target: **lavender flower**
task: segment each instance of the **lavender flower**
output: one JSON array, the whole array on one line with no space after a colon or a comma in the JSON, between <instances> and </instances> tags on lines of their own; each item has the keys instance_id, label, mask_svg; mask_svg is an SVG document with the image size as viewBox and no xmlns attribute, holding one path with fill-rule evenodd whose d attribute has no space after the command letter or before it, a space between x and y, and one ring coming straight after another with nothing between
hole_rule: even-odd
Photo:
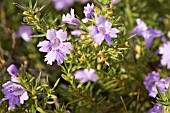
<instances>
[{"instance_id":1,"label":"lavender flower","mask_svg":"<svg viewBox=\"0 0 170 113\"><path fill-rule=\"evenodd\" d=\"M7 69L7 70L10 75L18 77L18 72L19 74L17 67L13 64L11 64Z\"/></svg>"},{"instance_id":2,"label":"lavender flower","mask_svg":"<svg viewBox=\"0 0 170 113\"><path fill-rule=\"evenodd\" d=\"M5 95L5 96L1 101L0 99L0 103L4 101L9 100L9 106L8 110L13 110L15 108L15 104L16 105L20 106L20 104L23 104L25 100L29 100L27 99L29 98L25 88L19 84L16 84L19 83L18 76L18 71L15 65L14 66L13 64L9 66L7 70L11 76L11 78L12 76L11 81L8 81L1 86L3 87L2 91ZM13 83L13 82L17 82L17 83Z\"/></svg>"},{"instance_id":3,"label":"lavender flower","mask_svg":"<svg viewBox=\"0 0 170 113\"><path fill-rule=\"evenodd\" d=\"M150 96L154 98L155 98L157 94L157 91L156 86L158 86L162 93L166 93L168 87L170 83L170 78L169 77L165 79L160 79L160 74L154 71L152 73L148 73L148 74L145 78L144 84L149 93L149 97Z\"/></svg>"},{"instance_id":4,"label":"lavender flower","mask_svg":"<svg viewBox=\"0 0 170 113\"><path fill-rule=\"evenodd\" d=\"M93 41L100 45L102 45L100 44L104 41L102 40L106 40L106 42L107 42L109 46L113 44L111 40L111 38L115 38L117 37L117 33L121 32L116 28L112 28L112 23L105 19L103 16L99 15L96 19L96 26L89 26L88 28L90 32L90 34L93 38Z\"/></svg>"},{"instance_id":5,"label":"lavender flower","mask_svg":"<svg viewBox=\"0 0 170 113\"><path fill-rule=\"evenodd\" d=\"M66 60L66 54L70 54L70 50L74 49L73 48L73 47L70 42L64 42L62 41L66 41L67 37L67 33L65 32L61 29L57 31L54 29L50 29L52 30L47 30L47 34L46 36L49 41L45 40L41 42L38 42L40 43L36 46L40 47L39 51L44 52L48 53L47 54L45 57L45 61L47 61L47 64L53 65L51 64L56 60L57 60L57 64L59 65L63 63L63 60Z\"/></svg>"},{"instance_id":6,"label":"lavender flower","mask_svg":"<svg viewBox=\"0 0 170 113\"><path fill-rule=\"evenodd\" d=\"M145 41L146 48L149 49L151 45L154 38L162 36L163 39L164 37L164 36L162 32L158 30L156 30L152 28L147 26L142 20L138 18L139 19L136 19L137 26L134 28L130 34L130 35L137 34L139 36L143 37Z\"/></svg>"},{"instance_id":7,"label":"lavender flower","mask_svg":"<svg viewBox=\"0 0 170 113\"><path fill-rule=\"evenodd\" d=\"M96 82L98 80L98 76L96 75L95 70L90 68L91 69L86 69L77 71L74 73L75 79L79 79L80 81L84 83L90 81Z\"/></svg>"},{"instance_id":8,"label":"lavender flower","mask_svg":"<svg viewBox=\"0 0 170 113\"><path fill-rule=\"evenodd\" d=\"M81 20L85 23L89 22L88 21L88 19L92 19L94 10L94 4L90 5L88 2L87 6L84 7L84 9L83 13L85 14L85 18Z\"/></svg>"},{"instance_id":9,"label":"lavender flower","mask_svg":"<svg viewBox=\"0 0 170 113\"><path fill-rule=\"evenodd\" d=\"M11 64L7 69L8 72L11 76L11 81L15 82L19 82L18 78L18 74L19 74L18 70L14 64Z\"/></svg>"},{"instance_id":10,"label":"lavender flower","mask_svg":"<svg viewBox=\"0 0 170 113\"><path fill-rule=\"evenodd\" d=\"M76 18L75 19L74 9L71 9L70 14L68 12L65 16L63 13L62 20L65 24L66 23L74 25L80 25L80 24Z\"/></svg>"},{"instance_id":11,"label":"lavender flower","mask_svg":"<svg viewBox=\"0 0 170 113\"><path fill-rule=\"evenodd\" d=\"M152 73L148 73L148 74L145 78L144 84L149 93L149 97L150 96L155 98L157 94L156 84L157 86L160 79L160 74L154 71Z\"/></svg>"},{"instance_id":12,"label":"lavender flower","mask_svg":"<svg viewBox=\"0 0 170 113\"><path fill-rule=\"evenodd\" d=\"M164 43L160 48L159 46L159 54L162 54L161 60L161 64L164 66L167 66L168 69L170 69L170 42L166 42L168 43Z\"/></svg>"},{"instance_id":13,"label":"lavender flower","mask_svg":"<svg viewBox=\"0 0 170 113\"><path fill-rule=\"evenodd\" d=\"M6 100L9 100L9 106L8 110L13 110L15 107L15 105L21 106L19 105L24 103L24 100L28 100L28 95L25 88L18 84L14 83L10 81L9 81L7 82L4 84L3 83L3 87L2 91L5 95L5 99L4 97L0 102L2 102Z\"/></svg>"},{"instance_id":14,"label":"lavender flower","mask_svg":"<svg viewBox=\"0 0 170 113\"><path fill-rule=\"evenodd\" d=\"M19 35L16 37L22 37L24 41L25 40L27 42L28 42L32 39L31 36L33 33L33 31L31 27L24 25L22 26L20 26L17 34Z\"/></svg>"},{"instance_id":15,"label":"lavender flower","mask_svg":"<svg viewBox=\"0 0 170 113\"><path fill-rule=\"evenodd\" d=\"M81 30L75 30L71 32L72 35L79 36L85 32Z\"/></svg>"},{"instance_id":16,"label":"lavender flower","mask_svg":"<svg viewBox=\"0 0 170 113\"><path fill-rule=\"evenodd\" d=\"M162 113L162 105L158 103L155 103L153 107L147 112L149 113Z\"/></svg>"},{"instance_id":17,"label":"lavender flower","mask_svg":"<svg viewBox=\"0 0 170 113\"><path fill-rule=\"evenodd\" d=\"M74 3L74 0L53 0L54 6L55 4L55 9L58 10L66 9Z\"/></svg>"}]
</instances>

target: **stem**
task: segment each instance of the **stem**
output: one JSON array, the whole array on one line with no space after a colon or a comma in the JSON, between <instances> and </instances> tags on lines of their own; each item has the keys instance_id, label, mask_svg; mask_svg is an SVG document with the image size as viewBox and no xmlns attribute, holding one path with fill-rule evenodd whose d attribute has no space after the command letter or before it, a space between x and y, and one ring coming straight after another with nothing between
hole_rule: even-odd
<instances>
[{"instance_id":1,"label":"stem","mask_svg":"<svg viewBox=\"0 0 170 113\"><path fill-rule=\"evenodd\" d=\"M128 113L126 106L122 97L120 97L121 100L126 112Z\"/></svg>"}]
</instances>

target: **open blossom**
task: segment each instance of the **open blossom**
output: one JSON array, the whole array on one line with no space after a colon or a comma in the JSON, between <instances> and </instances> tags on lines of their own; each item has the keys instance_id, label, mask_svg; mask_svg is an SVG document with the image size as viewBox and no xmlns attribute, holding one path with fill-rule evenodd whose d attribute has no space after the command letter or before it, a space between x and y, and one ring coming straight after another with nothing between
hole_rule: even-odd
<instances>
[{"instance_id":1,"label":"open blossom","mask_svg":"<svg viewBox=\"0 0 170 113\"><path fill-rule=\"evenodd\" d=\"M63 22L66 23L74 25L80 25L80 24L76 18L75 19L74 9L71 8L70 15L69 13L65 14L67 15L63 14L62 19Z\"/></svg>"},{"instance_id":2,"label":"open blossom","mask_svg":"<svg viewBox=\"0 0 170 113\"><path fill-rule=\"evenodd\" d=\"M115 38L117 37L117 33L121 32L116 28L112 28L112 23L105 19L103 16L99 15L98 16L96 19L96 25L94 26L89 26L88 28L90 32L90 34L93 38L93 41L100 45L102 45L100 44L104 41L102 40L106 40L106 42L107 42L109 46L113 44L112 40L111 39L111 38Z\"/></svg>"},{"instance_id":3,"label":"open blossom","mask_svg":"<svg viewBox=\"0 0 170 113\"><path fill-rule=\"evenodd\" d=\"M159 46L159 54L163 55L161 57L161 63L163 66L167 66L168 69L170 69L170 42L166 42L168 43L164 43L160 48Z\"/></svg>"},{"instance_id":4,"label":"open blossom","mask_svg":"<svg viewBox=\"0 0 170 113\"><path fill-rule=\"evenodd\" d=\"M88 19L92 19L94 10L94 6L93 2L91 6L88 2L87 6L84 7L84 9L83 13L85 14L85 18L81 20L85 23L89 22L88 21Z\"/></svg>"},{"instance_id":5,"label":"open blossom","mask_svg":"<svg viewBox=\"0 0 170 113\"><path fill-rule=\"evenodd\" d=\"M33 34L33 31L31 27L25 25L21 25L23 26L20 26L17 34L19 35L16 37L20 37L27 42L28 42L32 39L31 35Z\"/></svg>"},{"instance_id":6,"label":"open blossom","mask_svg":"<svg viewBox=\"0 0 170 113\"><path fill-rule=\"evenodd\" d=\"M149 113L162 113L162 105L158 103L155 103L153 107L147 112Z\"/></svg>"},{"instance_id":7,"label":"open blossom","mask_svg":"<svg viewBox=\"0 0 170 113\"><path fill-rule=\"evenodd\" d=\"M0 101L1 102L8 100L9 100L9 106L8 110L13 110L15 108L15 104L16 105L20 106L20 104L24 104L25 99L26 100L28 100L29 97L28 96L27 92L25 88L19 84L19 80L17 79L18 75L18 71L15 65L13 65L13 64L9 66L7 70L11 76L11 78L12 76L11 81L8 81L1 86L3 87L2 92L4 93L5 97L1 100ZM13 83L16 82L18 83Z\"/></svg>"},{"instance_id":8,"label":"open blossom","mask_svg":"<svg viewBox=\"0 0 170 113\"><path fill-rule=\"evenodd\" d=\"M70 42L64 42L62 41L66 41L67 37L67 33L65 32L61 29L57 31L54 29L50 29L52 30L47 30L47 34L46 36L48 40L41 41L37 46L40 47L39 51L44 52L48 53L47 54L45 57L45 61L47 61L47 64L53 65L52 64L56 59L58 65L62 64L65 59L66 61L66 54L70 54L70 50L74 49L73 48L73 47Z\"/></svg>"},{"instance_id":9,"label":"open blossom","mask_svg":"<svg viewBox=\"0 0 170 113\"><path fill-rule=\"evenodd\" d=\"M91 69L86 69L77 71L74 73L75 79L79 79L80 81L84 83L90 81L96 82L98 79L98 77L95 71L96 70L89 68Z\"/></svg>"},{"instance_id":10,"label":"open blossom","mask_svg":"<svg viewBox=\"0 0 170 113\"><path fill-rule=\"evenodd\" d=\"M162 36L163 40L165 38L162 32L158 30L156 30L152 28L147 26L142 20L138 18L139 19L136 19L137 26L131 31L130 35L137 34L139 36L143 37L145 41L145 45L147 49L149 49L151 45L154 38Z\"/></svg>"},{"instance_id":11,"label":"open blossom","mask_svg":"<svg viewBox=\"0 0 170 113\"><path fill-rule=\"evenodd\" d=\"M148 74L145 78L144 84L149 93L149 96L153 97L154 98L155 98L158 92L157 91L156 86L158 86L162 93L166 93L168 87L170 83L170 79L168 76L166 79L162 79L160 78L160 74L154 71L152 73L148 73Z\"/></svg>"}]
</instances>

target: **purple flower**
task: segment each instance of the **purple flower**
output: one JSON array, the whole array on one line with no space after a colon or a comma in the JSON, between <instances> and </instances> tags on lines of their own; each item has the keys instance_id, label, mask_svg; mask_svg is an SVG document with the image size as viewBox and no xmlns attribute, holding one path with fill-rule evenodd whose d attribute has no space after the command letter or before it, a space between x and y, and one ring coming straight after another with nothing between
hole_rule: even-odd
<instances>
[{"instance_id":1,"label":"purple flower","mask_svg":"<svg viewBox=\"0 0 170 113\"><path fill-rule=\"evenodd\" d=\"M93 38L93 41L100 45L102 45L100 44L104 41L102 40L106 40L106 42L107 42L109 46L113 44L111 38L115 38L117 37L117 33L121 32L116 28L112 28L112 23L105 19L103 16L99 15L96 19L96 26L89 26L88 28L90 32L90 34Z\"/></svg>"},{"instance_id":2,"label":"purple flower","mask_svg":"<svg viewBox=\"0 0 170 113\"><path fill-rule=\"evenodd\" d=\"M18 72L19 74L18 70L14 64L11 64L7 69L7 70L10 75L18 77Z\"/></svg>"},{"instance_id":3,"label":"purple flower","mask_svg":"<svg viewBox=\"0 0 170 113\"><path fill-rule=\"evenodd\" d=\"M80 24L76 18L75 19L74 9L71 8L70 15L69 13L65 14L67 15L63 14L62 19L63 22L66 23L74 25L80 25Z\"/></svg>"},{"instance_id":4,"label":"purple flower","mask_svg":"<svg viewBox=\"0 0 170 113\"><path fill-rule=\"evenodd\" d=\"M3 87L2 92L3 92L5 96L1 101L0 99L0 103L4 101L9 100L9 106L8 110L13 110L15 108L15 104L16 105L20 106L20 104L23 104L26 99L27 101L29 97L28 96L27 92L25 88L19 84L18 75L18 71L15 65L14 66L13 64L9 66L7 70L11 76L11 81L8 81L1 86ZM14 83L15 82L17 83Z\"/></svg>"},{"instance_id":5,"label":"purple flower","mask_svg":"<svg viewBox=\"0 0 170 113\"><path fill-rule=\"evenodd\" d=\"M70 42L64 42L62 41L66 41L67 37L67 33L65 32L61 29L57 31L54 29L50 29L52 30L47 30L47 34L46 36L49 41L45 40L41 42L38 42L40 43L36 46L40 47L39 51L44 52L48 53L47 54L45 57L45 61L47 61L47 64L53 65L52 64L56 59L58 65L62 64L65 59L66 61L66 54L70 54L70 50L74 49L73 48L73 47Z\"/></svg>"},{"instance_id":6,"label":"purple flower","mask_svg":"<svg viewBox=\"0 0 170 113\"><path fill-rule=\"evenodd\" d=\"M137 26L131 31L130 35L137 34L138 36L142 36L142 32L145 32L147 30L147 26L146 25L142 20L138 18L139 19L136 19Z\"/></svg>"},{"instance_id":7,"label":"purple flower","mask_svg":"<svg viewBox=\"0 0 170 113\"><path fill-rule=\"evenodd\" d=\"M156 84L157 86L160 79L160 74L154 71L152 73L148 73L148 74L145 78L144 84L149 93L149 97L150 96L154 98L156 97L157 93Z\"/></svg>"},{"instance_id":8,"label":"purple flower","mask_svg":"<svg viewBox=\"0 0 170 113\"><path fill-rule=\"evenodd\" d=\"M25 88L18 84L14 83L10 81L9 81L5 83L4 83L2 87L3 87L2 91L5 95L5 99L4 97L0 102L2 102L6 100L9 100L9 106L8 110L13 110L15 108L15 104L16 105L20 106L20 104L23 104L25 100L29 100L27 99L29 98Z\"/></svg>"},{"instance_id":9,"label":"purple flower","mask_svg":"<svg viewBox=\"0 0 170 113\"><path fill-rule=\"evenodd\" d=\"M85 32L81 30L75 30L70 33L75 36L79 36Z\"/></svg>"},{"instance_id":10,"label":"purple flower","mask_svg":"<svg viewBox=\"0 0 170 113\"><path fill-rule=\"evenodd\" d=\"M54 6L55 4L55 9L58 10L66 9L74 3L74 0L53 0Z\"/></svg>"},{"instance_id":11,"label":"purple flower","mask_svg":"<svg viewBox=\"0 0 170 113\"><path fill-rule=\"evenodd\" d=\"M166 42L168 43L164 43L160 48L159 46L159 54L162 54L161 59L161 63L163 66L167 66L168 69L170 69L170 42Z\"/></svg>"},{"instance_id":12,"label":"purple flower","mask_svg":"<svg viewBox=\"0 0 170 113\"><path fill-rule=\"evenodd\" d=\"M153 107L147 112L149 113L162 113L162 105L158 103L155 103Z\"/></svg>"},{"instance_id":13,"label":"purple flower","mask_svg":"<svg viewBox=\"0 0 170 113\"><path fill-rule=\"evenodd\" d=\"M95 70L90 68L91 69L86 69L77 71L74 73L75 79L79 79L80 81L84 83L90 81L96 82L98 80L98 76L96 75Z\"/></svg>"},{"instance_id":14,"label":"purple flower","mask_svg":"<svg viewBox=\"0 0 170 113\"><path fill-rule=\"evenodd\" d=\"M18 70L14 64L11 64L7 69L8 72L11 76L11 81L15 82L19 82L18 78L18 74L19 74Z\"/></svg>"},{"instance_id":15,"label":"purple flower","mask_svg":"<svg viewBox=\"0 0 170 113\"><path fill-rule=\"evenodd\" d=\"M87 6L84 7L84 9L83 13L85 14L85 18L81 20L85 23L89 22L88 21L88 19L92 19L94 10L94 6L93 2L91 6L88 2Z\"/></svg>"},{"instance_id":16,"label":"purple flower","mask_svg":"<svg viewBox=\"0 0 170 113\"><path fill-rule=\"evenodd\" d=\"M17 37L22 37L24 41L25 40L27 42L28 42L32 39L31 35L33 34L33 31L31 27L24 25L22 26L20 26L17 34Z\"/></svg>"},{"instance_id":17,"label":"purple flower","mask_svg":"<svg viewBox=\"0 0 170 113\"><path fill-rule=\"evenodd\" d=\"M148 28L145 32L142 33L143 38L144 37L146 48L149 49L151 45L154 38L158 37L163 36L163 33L161 31L155 30L149 27Z\"/></svg>"},{"instance_id":18,"label":"purple flower","mask_svg":"<svg viewBox=\"0 0 170 113\"><path fill-rule=\"evenodd\" d=\"M165 79L160 79L160 74L154 71L152 73L148 73L148 74L145 78L144 84L149 93L149 97L150 96L154 98L155 98L157 94L157 91L156 86L158 86L162 93L166 93L168 87L170 83L170 77L168 77Z\"/></svg>"},{"instance_id":19,"label":"purple flower","mask_svg":"<svg viewBox=\"0 0 170 113\"><path fill-rule=\"evenodd\" d=\"M164 37L164 36L162 32L158 30L156 30L152 28L147 26L142 20L138 18L139 19L136 19L137 26L134 28L130 34L130 35L137 34L139 36L143 37L145 41L146 48L149 49L151 45L154 38L162 36L163 39Z\"/></svg>"},{"instance_id":20,"label":"purple flower","mask_svg":"<svg viewBox=\"0 0 170 113\"><path fill-rule=\"evenodd\" d=\"M93 15L94 10L94 6L93 2L91 6L88 2L87 6L84 7L84 9L83 13L84 13L86 18L90 18L91 19Z\"/></svg>"}]
</instances>

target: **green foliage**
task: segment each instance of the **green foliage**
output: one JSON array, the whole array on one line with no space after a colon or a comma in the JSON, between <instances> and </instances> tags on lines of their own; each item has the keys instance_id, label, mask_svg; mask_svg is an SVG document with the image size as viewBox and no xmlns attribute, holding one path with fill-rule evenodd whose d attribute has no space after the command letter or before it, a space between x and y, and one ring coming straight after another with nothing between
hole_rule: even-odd
<instances>
[{"instance_id":1,"label":"green foliage","mask_svg":"<svg viewBox=\"0 0 170 113\"><path fill-rule=\"evenodd\" d=\"M18 66L22 64L19 75L20 84L28 90L29 100L19 107L17 105L14 111L8 111L8 102L6 101L0 104L0 112L5 113L3 112L20 113L18 112L34 113L38 112L43 113L90 113L142 113L147 111L151 106L151 102L155 100L150 98L149 99L148 94L143 85L144 78L147 73L154 70L159 71L163 77L166 77L170 71L164 68L158 66L160 59L155 53L160 45L161 40L159 39L154 40L153 45L149 50L146 49L143 39L136 36L137 35L129 36L129 34L135 26L135 18L141 18L151 27L164 31L165 35L168 33L170 24L169 1L165 0L123 0L119 4L111 6L109 9L105 8L106 4L113 4L114 1L108 0L104 0L101 2L92 0L90 1L95 3L94 17L100 14L104 16L112 23L112 27L118 28L120 32L117 38L112 39L113 45L110 46L104 41L101 46L94 43L91 36L89 35L88 25L95 25L95 20L93 17L88 24L81 22L82 16L81 5L74 5L74 7L81 10L76 10L76 17L80 23L80 27L75 27L64 24L61 20L62 14L68 11L56 11L51 2L44 0L32 0L26 1L10 0L4 0L0 2L1 7L0 14L1 14L0 23L0 91L2 88L2 84L11 79L7 73L6 75L6 69L12 62ZM41 54L38 50L37 45L39 41L44 40L48 29L62 29L68 31L69 38L67 39L74 47L67 59L62 65L58 66L54 64L51 66L46 65L43 61L44 54ZM91 82L83 83L80 81L75 79L74 75L75 71L86 68L91 68L95 69L99 79L97 82ZM18 26L22 24L30 26L34 29L34 35L32 35L33 40L28 43L16 38ZM170 86L164 95L157 86L159 98L156 100L164 106L164 111L168 111L170 102ZM85 33L79 37L69 35L72 29L82 29ZM0 99L4 97L4 93L0 92ZM20 22L24 18L25 22ZM159 20L163 18L160 22Z\"/></svg>"}]
</instances>

